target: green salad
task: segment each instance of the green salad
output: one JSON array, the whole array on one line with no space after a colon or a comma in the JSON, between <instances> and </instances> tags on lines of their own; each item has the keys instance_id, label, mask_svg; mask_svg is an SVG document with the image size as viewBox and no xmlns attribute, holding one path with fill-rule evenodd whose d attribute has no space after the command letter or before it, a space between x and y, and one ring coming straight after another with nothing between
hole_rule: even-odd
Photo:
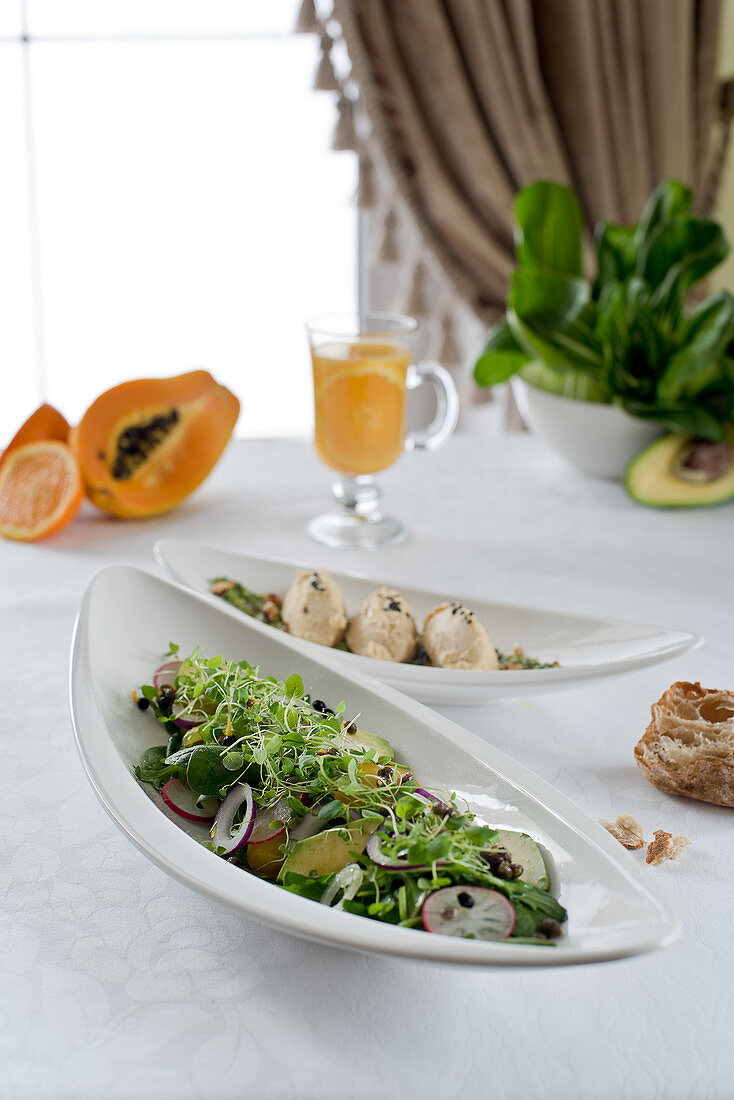
<instances>
[{"instance_id":1,"label":"green salad","mask_svg":"<svg viewBox=\"0 0 734 1100\"><path fill-rule=\"evenodd\" d=\"M393 925L470 938L552 945L568 915L549 890L549 875L540 849L528 835L480 824L454 794L448 797L424 789L406 765L396 760L389 742L347 718L343 701L333 708L308 696L298 672L283 680L261 675L250 663L194 653L182 660L173 645L168 660L134 696L136 705L157 720L166 742L145 750L136 769L137 779L157 789L170 809L183 818L210 826L211 850L242 868L316 902Z\"/></svg>"}]
</instances>

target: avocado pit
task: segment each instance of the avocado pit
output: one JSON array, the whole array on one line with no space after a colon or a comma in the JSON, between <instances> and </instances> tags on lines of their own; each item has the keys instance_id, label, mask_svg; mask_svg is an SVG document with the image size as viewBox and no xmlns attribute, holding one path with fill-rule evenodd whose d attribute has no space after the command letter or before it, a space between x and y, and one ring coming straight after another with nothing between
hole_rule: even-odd
<instances>
[{"instance_id":1,"label":"avocado pit","mask_svg":"<svg viewBox=\"0 0 734 1100\"><path fill-rule=\"evenodd\" d=\"M734 460L734 453L731 446L725 442L717 442L698 438L694 438L686 442L677 452L671 473L684 480L696 483L707 483L716 481L728 473Z\"/></svg>"}]
</instances>

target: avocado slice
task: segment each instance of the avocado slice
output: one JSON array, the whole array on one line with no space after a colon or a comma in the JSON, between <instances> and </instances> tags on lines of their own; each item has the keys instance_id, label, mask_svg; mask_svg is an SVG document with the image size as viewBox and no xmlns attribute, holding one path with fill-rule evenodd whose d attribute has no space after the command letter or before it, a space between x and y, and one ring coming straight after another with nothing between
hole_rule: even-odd
<instances>
[{"instance_id":1,"label":"avocado slice","mask_svg":"<svg viewBox=\"0 0 734 1100\"><path fill-rule=\"evenodd\" d=\"M341 826L329 829L296 843L282 865L278 877L281 882L286 873L290 872L307 877L313 875L319 876L339 871L353 860L355 854L360 854L364 849L371 834L380 825L382 818L373 817L361 818Z\"/></svg>"},{"instance_id":2,"label":"avocado slice","mask_svg":"<svg viewBox=\"0 0 734 1100\"><path fill-rule=\"evenodd\" d=\"M385 739L360 728L356 727L354 733L343 731L339 743L344 745L347 748L356 746L368 749L373 747L377 752L378 756L391 760L394 758L393 750L389 742Z\"/></svg>"},{"instance_id":3,"label":"avocado slice","mask_svg":"<svg viewBox=\"0 0 734 1100\"><path fill-rule=\"evenodd\" d=\"M498 848L503 849L509 852L511 862L521 865L524 870L519 880L547 891L550 885L550 880L547 868L539 847L530 836L524 833L500 829L493 849Z\"/></svg>"},{"instance_id":4,"label":"avocado slice","mask_svg":"<svg viewBox=\"0 0 734 1100\"><path fill-rule=\"evenodd\" d=\"M734 426L726 425L726 442L714 442L701 439L689 434L668 434L650 444L629 463L625 474L625 487L632 498L642 504L667 508L697 507L724 503L734 498Z\"/></svg>"}]
</instances>

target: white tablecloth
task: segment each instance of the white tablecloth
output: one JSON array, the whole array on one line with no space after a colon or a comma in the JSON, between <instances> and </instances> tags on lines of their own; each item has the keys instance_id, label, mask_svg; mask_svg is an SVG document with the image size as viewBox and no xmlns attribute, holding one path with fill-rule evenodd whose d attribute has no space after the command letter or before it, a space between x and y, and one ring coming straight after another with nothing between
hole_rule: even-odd
<instances>
[{"instance_id":1,"label":"white tablecloth","mask_svg":"<svg viewBox=\"0 0 734 1100\"><path fill-rule=\"evenodd\" d=\"M384 478L388 508L410 522L414 538L405 546L369 555L321 551L305 538L304 523L328 501L329 478L304 443L260 442L234 445L201 491L175 514L151 522L117 523L89 509L56 539L38 545L0 544L0 612L5 701L0 765L0 1096L10 1098L97 1100L242 1096L259 1100L491 1097L495 1100L731 1100L734 1095L733 811L666 797L647 784L633 763L632 748L648 721L650 703L675 679L700 679L705 686L734 687L732 628L734 507L679 514L643 510L627 500L619 486L577 475L530 438L457 438L443 453L408 456ZM74 749L66 696L67 655L76 609L89 577L108 562L133 563L156 571L151 545L162 534L197 537L222 545L368 571L378 576L508 600L639 619L703 633L705 648L662 666L577 691L447 713L549 779L596 818L631 812L650 834L658 825L693 840L679 861L648 870L679 911L686 932L673 948L629 961L539 972L477 972L367 957L319 947L261 927L187 890L153 866L119 833L95 801Z\"/></svg>"}]
</instances>

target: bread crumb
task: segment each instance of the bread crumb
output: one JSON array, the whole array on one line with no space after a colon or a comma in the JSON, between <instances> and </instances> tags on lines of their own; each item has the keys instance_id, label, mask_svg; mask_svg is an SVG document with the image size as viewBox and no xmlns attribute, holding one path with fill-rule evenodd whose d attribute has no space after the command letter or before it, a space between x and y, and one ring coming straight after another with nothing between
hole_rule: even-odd
<instances>
[{"instance_id":1,"label":"bread crumb","mask_svg":"<svg viewBox=\"0 0 734 1100\"><path fill-rule=\"evenodd\" d=\"M643 829L635 819L629 814L620 814L613 823L599 819L601 825L628 850L637 850L643 847L644 842Z\"/></svg>"},{"instance_id":2,"label":"bread crumb","mask_svg":"<svg viewBox=\"0 0 734 1100\"><path fill-rule=\"evenodd\" d=\"M654 838L648 845L646 859L646 864L658 865L668 860L676 859L684 848L692 842L688 838L681 836L673 837L672 834L661 829L656 829L653 834Z\"/></svg>"}]
</instances>

